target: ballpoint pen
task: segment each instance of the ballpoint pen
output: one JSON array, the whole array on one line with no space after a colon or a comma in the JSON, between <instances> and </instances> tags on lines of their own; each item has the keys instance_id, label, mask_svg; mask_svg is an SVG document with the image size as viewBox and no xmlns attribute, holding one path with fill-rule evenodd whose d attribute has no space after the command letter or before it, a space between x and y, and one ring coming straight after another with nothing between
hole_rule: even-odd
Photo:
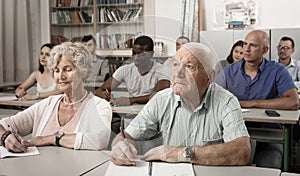
<instances>
[{"instance_id":1,"label":"ballpoint pen","mask_svg":"<svg viewBox=\"0 0 300 176\"><path fill-rule=\"evenodd\" d=\"M120 129L121 134L122 138L126 144L128 147L129 145L127 139L124 132L124 118L121 118Z\"/></svg>"},{"instance_id":2,"label":"ballpoint pen","mask_svg":"<svg viewBox=\"0 0 300 176\"><path fill-rule=\"evenodd\" d=\"M148 176L152 176L152 162L150 160L148 167Z\"/></svg>"},{"instance_id":3,"label":"ballpoint pen","mask_svg":"<svg viewBox=\"0 0 300 176\"><path fill-rule=\"evenodd\" d=\"M129 146L129 144L124 132L124 119L125 118L121 117L120 132L123 140L127 146L128 148ZM136 163L133 161L132 165L133 164L135 167Z\"/></svg>"}]
</instances>

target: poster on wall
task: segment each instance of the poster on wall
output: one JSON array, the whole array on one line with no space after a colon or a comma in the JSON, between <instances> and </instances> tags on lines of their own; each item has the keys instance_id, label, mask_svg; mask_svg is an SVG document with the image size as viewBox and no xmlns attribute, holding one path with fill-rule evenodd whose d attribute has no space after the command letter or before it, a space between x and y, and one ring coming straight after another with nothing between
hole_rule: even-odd
<instances>
[{"instance_id":1,"label":"poster on wall","mask_svg":"<svg viewBox=\"0 0 300 176\"><path fill-rule=\"evenodd\" d=\"M215 0L213 4L214 8L214 15L213 13L214 19L214 28L229 29L248 29L255 28L256 25L257 27L258 21L258 4L257 0L223 0L219 1Z\"/></svg>"},{"instance_id":2,"label":"poster on wall","mask_svg":"<svg viewBox=\"0 0 300 176\"><path fill-rule=\"evenodd\" d=\"M257 8L257 4L256 0L238 0L240 1L234 0L228 0L225 4L225 17L224 15L225 27L227 29L242 29L254 27L258 23L257 16L258 11Z\"/></svg>"}]
</instances>

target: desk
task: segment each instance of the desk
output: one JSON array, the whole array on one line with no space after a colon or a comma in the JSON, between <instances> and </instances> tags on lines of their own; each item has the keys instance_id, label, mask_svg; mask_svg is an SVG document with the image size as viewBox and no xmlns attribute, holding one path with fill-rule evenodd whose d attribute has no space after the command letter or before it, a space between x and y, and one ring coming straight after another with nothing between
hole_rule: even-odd
<instances>
[{"instance_id":1,"label":"desk","mask_svg":"<svg viewBox=\"0 0 300 176\"><path fill-rule=\"evenodd\" d=\"M0 119L2 119L4 117L11 116L16 114L22 110L8 109L4 109L0 108Z\"/></svg>"},{"instance_id":2,"label":"desk","mask_svg":"<svg viewBox=\"0 0 300 176\"><path fill-rule=\"evenodd\" d=\"M112 109L113 113L121 114L125 114L136 115L142 110L145 105L143 104L133 104L135 105L127 106L112 106Z\"/></svg>"},{"instance_id":3,"label":"desk","mask_svg":"<svg viewBox=\"0 0 300 176\"><path fill-rule=\"evenodd\" d=\"M290 173L285 172L281 173L281 176L300 176L300 174Z\"/></svg>"},{"instance_id":4,"label":"desk","mask_svg":"<svg viewBox=\"0 0 300 176\"><path fill-rule=\"evenodd\" d=\"M251 109L246 109L250 111L246 112L243 112L242 114L245 121L253 122L274 123L279 123L284 125L284 130L278 129L268 129L262 128L253 130L250 128L248 128L249 133L251 137L252 138L258 141L265 142L265 141L277 143L283 143L284 145L284 154L283 159L284 165L283 170L287 172L290 162L289 158L291 151L290 153L291 145L291 125L300 123L299 122L299 117L300 111L284 110L276 110L280 115L280 117L269 117L264 113L265 109L257 109L255 108Z\"/></svg>"},{"instance_id":5,"label":"desk","mask_svg":"<svg viewBox=\"0 0 300 176\"><path fill-rule=\"evenodd\" d=\"M0 175L16 176L20 175L25 176L53 176L57 175L70 176L81 175L88 172L96 167L109 160L109 156L105 152L101 151L75 150L58 147L51 146L47 147L38 147L40 154L35 156L20 157L0 159Z\"/></svg>"},{"instance_id":6,"label":"desk","mask_svg":"<svg viewBox=\"0 0 300 176\"><path fill-rule=\"evenodd\" d=\"M18 87L21 83L19 82L0 82L0 90L12 87L14 88Z\"/></svg>"},{"instance_id":7,"label":"desk","mask_svg":"<svg viewBox=\"0 0 300 176\"><path fill-rule=\"evenodd\" d=\"M281 171L278 169L273 169L256 167L248 166L227 166L222 167L212 166L207 166L193 165L195 176L280 176ZM104 176L109 165L109 162L107 162L91 171L86 174L86 176Z\"/></svg>"},{"instance_id":8,"label":"desk","mask_svg":"<svg viewBox=\"0 0 300 176\"><path fill-rule=\"evenodd\" d=\"M101 85L105 82L84 82L84 87L88 88L92 88L96 89L100 87L101 87ZM127 87L125 83L121 83L116 90L121 91L127 91Z\"/></svg>"},{"instance_id":9,"label":"desk","mask_svg":"<svg viewBox=\"0 0 300 176\"><path fill-rule=\"evenodd\" d=\"M0 105L3 105L13 107L28 107L40 101L41 101L41 99L37 100L33 100L19 101L16 99L14 100L2 100L0 101ZM15 95L12 93L0 93L0 97L11 97Z\"/></svg>"}]
</instances>

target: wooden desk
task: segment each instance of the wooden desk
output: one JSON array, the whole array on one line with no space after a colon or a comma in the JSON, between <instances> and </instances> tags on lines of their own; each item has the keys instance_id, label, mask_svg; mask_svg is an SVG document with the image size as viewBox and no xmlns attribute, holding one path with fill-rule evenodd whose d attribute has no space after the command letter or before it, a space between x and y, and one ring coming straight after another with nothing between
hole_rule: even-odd
<instances>
[{"instance_id":1,"label":"wooden desk","mask_svg":"<svg viewBox=\"0 0 300 176\"><path fill-rule=\"evenodd\" d=\"M278 169L273 169L257 167L247 166L226 166L220 167L214 166L207 166L193 165L195 176L280 176L281 171ZM107 162L91 171L86 174L86 176L104 176L109 165L109 162Z\"/></svg>"},{"instance_id":2,"label":"wooden desk","mask_svg":"<svg viewBox=\"0 0 300 176\"><path fill-rule=\"evenodd\" d=\"M280 117L268 117L265 113L265 109L258 109L255 108L251 109L246 109L250 111L246 112L243 112L242 114L245 121L252 122L275 123L279 123L283 125L284 129L279 129L257 128L248 128L249 133L251 138L257 140L255 141L264 142L280 143L284 144L284 153L283 160L284 164L283 169L284 171L288 171L289 166L290 162L291 146L292 137L291 136L291 126L299 123L299 118L300 112L299 110L295 111L290 110L276 110L280 115Z\"/></svg>"},{"instance_id":3,"label":"wooden desk","mask_svg":"<svg viewBox=\"0 0 300 176\"><path fill-rule=\"evenodd\" d=\"M22 83L18 82L0 82L0 90L1 90L12 87L13 88L19 87L18 86Z\"/></svg>"},{"instance_id":4,"label":"wooden desk","mask_svg":"<svg viewBox=\"0 0 300 176\"><path fill-rule=\"evenodd\" d=\"M8 106L13 107L28 107L40 101L41 101L41 99L37 100L33 100L19 101L16 99L14 100L0 100L0 105ZM12 93L0 93L0 97L12 97L15 95Z\"/></svg>"},{"instance_id":5,"label":"wooden desk","mask_svg":"<svg viewBox=\"0 0 300 176\"><path fill-rule=\"evenodd\" d=\"M88 172L96 167L109 160L109 156L105 152L101 151L76 150L59 147L50 146L48 147L38 147L40 154L35 156L20 157L0 159L0 175L17 176L17 175L28 176L53 176L57 175L70 176L81 175Z\"/></svg>"}]
</instances>

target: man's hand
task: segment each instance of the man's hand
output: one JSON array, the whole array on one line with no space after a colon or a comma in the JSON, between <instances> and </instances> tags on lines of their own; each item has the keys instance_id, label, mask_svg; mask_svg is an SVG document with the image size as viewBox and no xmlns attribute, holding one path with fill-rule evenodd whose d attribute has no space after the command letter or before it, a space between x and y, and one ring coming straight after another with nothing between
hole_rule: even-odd
<instances>
[{"instance_id":1,"label":"man's hand","mask_svg":"<svg viewBox=\"0 0 300 176\"><path fill-rule=\"evenodd\" d=\"M134 165L135 163L134 159L135 160L137 153L137 151L134 145L129 142L127 144L122 140L116 143L116 144L112 146L111 156L111 160L114 164L119 165Z\"/></svg>"},{"instance_id":2,"label":"man's hand","mask_svg":"<svg viewBox=\"0 0 300 176\"><path fill-rule=\"evenodd\" d=\"M143 155L141 159L148 161L155 160L159 160L167 162L180 162L181 151L180 153L180 147L169 146L165 145L161 145L161 146L156 147L150 150Z\"/></svg>"}]
</instances>

